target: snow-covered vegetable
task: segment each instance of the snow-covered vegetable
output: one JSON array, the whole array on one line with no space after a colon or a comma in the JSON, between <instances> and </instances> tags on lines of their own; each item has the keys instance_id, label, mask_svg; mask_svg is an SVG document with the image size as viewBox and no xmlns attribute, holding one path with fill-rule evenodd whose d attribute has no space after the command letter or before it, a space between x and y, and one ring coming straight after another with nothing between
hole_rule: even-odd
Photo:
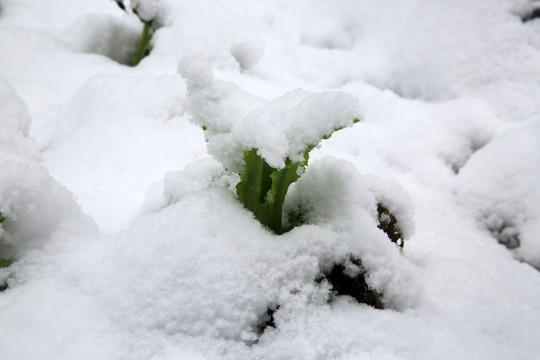
<instances>
[{"instance_id":1,"label":"snow-covered vegetable","mask_svg":"<svg viewBox=\"0 0 540 360\"><path fill-rule=\"evenodd\" d=\"M202 127L205 132L209 152L229 170L239 174L240 180L236 188L239 201L254 214L259 221L277 234L283 233L282 218L283 205L289 186L301 176L308 162L310 152L324 139L328 139L334 132L359 122L358 101L350 95L337 92L312 93L302 90L295 90L273 100L265 101L243 92L234 85L214 79L209 69L200 59L186 59L179 67L180 74L188 81L188 106L194 123Z\"/></svg>"},{"instance_id":2,"label":"snow-covered vegetable","mask_svg":"<svg viewBox=\"0 0 540 360\"><path fill-rule=\"evenodd\" d=\"M141 60L150 53L151 46L150 45L150 41L152 37L153 31L154 31L148 22L144 22L142 34L139 43L136 54L133 61L132 65L134 66L138 65Z\"/></svg>"},{"instance_id":3,"label":"snow-covered vegetable","mask_svg":"<svg viewBox=\"0 0 540 360\"><path fill-rule=\"evenodd\" d=\"M8 259L6 259L0 258L0 268L2 268L9 267L12 263L12 261Z\"/></svg>"},{"instance_id":4,"label":"snow-covered vegetable","mask_svg":"<svg viewBox=\"0 0 540 360\"><path fill-rule=\"evenodd\" d=\"M379 202L377 206L378 219L379 223L378 227L385 232L391 241L397 245L402 249L404 245L404 239L400 227L399 223L396 218L394 214L383 204Z\"/></svg>"},{"instance_id":5,"label":"snow-covered vegetable","mask_svg":"<svg viewBox=\"0 0 540 360\"><path fill-rule=\"evenodd\" d=\"M258 153L258 149L254 148L248 149L244 151L244 161L245 167L243 173L240 174L240 181L236 188L238 197L245 207L250 210L261 223L265 225L278 234L283 233L282 219L283 206L288 189L291 184L298 180L308 163L309 157L309 153L319 143L307 145L303 153L304 157L303 161L293 161L287 157L283 168L276 168L269 165ZM323 136L319 141L330 138L331 134ZM359 119L354 119L354 123L359 122ZM342 127L334 129L334 131L342 129Z\"/></svg>"},{"instance_id":6,"label":"snow-covered vegetable","mask_svg":"<svg viewBox=\"0 0 540 360\"><path fill-rule=\"evenodd\" d=\"M155 30L154 26L155 26L152 18L148 18L145 14L141 14L138 8L140 2L136 1L131 3L131 10L139 19L143 23L143 27L141 36L138 44L137 51L134 57L132 62L132 66L135 66L139 64L141 60L149 54L151 49L151 41L153 34ZM114 0L115 2L123 11L128 12L127 6L123 3L123 0Z\"/></svg>"}]
</instances>

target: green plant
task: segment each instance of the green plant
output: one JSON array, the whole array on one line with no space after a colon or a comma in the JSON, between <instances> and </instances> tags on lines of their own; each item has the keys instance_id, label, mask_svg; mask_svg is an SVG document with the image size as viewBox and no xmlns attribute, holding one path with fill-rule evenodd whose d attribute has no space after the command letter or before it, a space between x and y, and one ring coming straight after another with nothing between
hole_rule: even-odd
<instances>
[{"instance_id":1,"label":"green plant","mask_svg":"<svg viewBox=\"0 0 540 360\"><path fill-rule=\"evenodd\" d=\"M4 268L10 266L12 262L11 260L0 258L0 268ZM2 228L2 224L5 222L6 218L2 215L4 214L0 213L0 236L1 238Z\"/></svg>"},{"instance_id":2,"label":"green plant","mask_svg":"<svg viewBox=\"0 0 540 360\"><path fill-rule=\"evenodd\" d=\"M190 57L183 60L177 68L187 83L188 97L187 107L191 115L191 121L203 129L209 153L227 169L239 174L240 180L236 187L236 193L239 201L264 225L277 234L281 234L288 230L283 227L283 207L289 186L300 178L308 164L309 154L322 140L327 139L335 132L359 122L358 116L360 108L358 100L351 95L340 92L323 92L314 94L300 89L293 90L277 98L267 101L244 92L235 85L227 82L216 80L211 71L211 65L204 59L194 59ZM287 221L292 226L302 224L302 213L296 215L296 221Z\"/></svg>"},{"instance_id":3,"label":"green plant","mask_svg":"<svg viewBox=\"0 0 540 360\"><path fill-rule=\"evenodd\" d=\"M144 24L142 34L138 46L137 51L133 60L132 66L135 66L139 64L141 60L149 54L151 49L150 42L152 38L154 31L150 23L142 20Z\"/></svg>"},{"instance_id":4,"label":"green plant","mask_svg":"<svg viewBox=\"0 0 540 360\"><path fill-rule=\"evenodd\" d=\"M13 262L12 260L0 258L0 268L5 268L10 266Z\"/></svg>"},{"instance_id":5,"label":"green plant","mask_svg":"<svg viewBox=\"0 0 540 360\"><path fill-rule=\"evenodd\" d=\"M143 28L142 32L137 48L135 55L132 62L132 66L137 66L143 58L149 55L151 48L151 40L155 29L151 20L146 20L141 17L138 12L136 8L132 8L131 10L139 19L143 23ZM115 2L124 12L129 13L125 5L122 0L115 0Z\"/></svg>"},{"instance_id":6,"label":"green plant","mask_svg":"<svg viewBox=\"0 0 540 360\"><path fill-rule=\"evenodd\" d=\"M304 161L294 162L289 158L286 158L284 168L275 168L269 165L258 153L256 148L245 149L243 158L245 167L243 173L240 173L240 181L236 187L236 190L239 201L249 210L253 213L258 220L277 234L282 234L284 231L282 220L283 216L283 206L288 189L291 184L298 180L308 164L309 154L323 139L328 139L335 132L345 127L338 127L333 130L332 133L322 136L319 142L307 146L303 152ZM361 121L355 118L353 124Z\"/></svg>"}]
</instances>

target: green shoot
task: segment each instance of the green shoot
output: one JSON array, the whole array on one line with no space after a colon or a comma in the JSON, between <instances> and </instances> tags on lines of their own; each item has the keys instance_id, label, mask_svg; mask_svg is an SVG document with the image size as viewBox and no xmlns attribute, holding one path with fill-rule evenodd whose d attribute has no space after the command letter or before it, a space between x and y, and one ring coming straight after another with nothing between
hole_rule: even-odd
<instances>
[{"instance_id":1,"label":"green shoot","mask_svg":"<svg viewBox=\"0 0 540 360\"><path fill-rule=\"evenodd\" d=\"M10 266L10 265L14 262L8 259L6 259L0 258L0 268L6 268Z\"/></svg>"},{"instance_id":2,"label":"green shoot","mask_svg":"<svg viewBox=\"0 0 540 360\"><path fill-rule=\"evenodd\" d=\"M148 22L143 22L143 31L139 43L138 48L133 61L132 66L137 66L144 57L150 53L150 42L153 34L153 30L151 26Z\"/></svg>"},{"instance_id":3,"label":"green shoot","mask_svg":"<svg viewBox=\"0 0 540 360\"><path fill-rule=\"evenodd\" d=\"M150 52L151 48L150 43L154 30L155 29L151 26L152 21L143 19L139 14L136 8L132 8L131 10L139 19L143 24L143 29L141 37L139 41L138 48L132 63L132 66L137 66L143 58L147 56ZM123 0L114 0L115 2L121 10L129 14L130 13L126 7Z\"/></svg>"},{"instance_id":4,"label":"green shoot","mask_svg":"<svg viewBox=\"0 0 540 360\"><path fill-rule=\"evenodd\" d=\"M267 226L277 234L283 233L282 224L282 210L285 196L290 185L300 177L298 168L303 167L308 163L293 162L287 158L285 167L281 169L272 168L261 156L257 154L257 149L244 150L245 171L240 176L241 180L236 187L238 198L244 205L247 209L251 211L262 224Z\"/></svg>"},{"instance_id":5,"label":"green shoot","mask_svg":"<svg viewBox=\"0 0 540 360\"><path fill-rule=\"evenodd\" d=\"M304 153L304 160L299 162L294 162L287 158L285 162L285 167L280 169L271 167L258 153L256 148L251 148L244 151L244 161L245 167L244 171L240 176L240 181L236 188L238 199L247 209L251 211L260 222L277 234L281 234L284 232L282 220L283 216L283 206L288 189L291 184L298 180L308 164L309 154L319 143L306 146ZM321 140L330 138L333 132L338 131L344 127L334 129L332 133L322 136ZM361 121L354 118L354 123Z\"/></svg>"}]
</instances>

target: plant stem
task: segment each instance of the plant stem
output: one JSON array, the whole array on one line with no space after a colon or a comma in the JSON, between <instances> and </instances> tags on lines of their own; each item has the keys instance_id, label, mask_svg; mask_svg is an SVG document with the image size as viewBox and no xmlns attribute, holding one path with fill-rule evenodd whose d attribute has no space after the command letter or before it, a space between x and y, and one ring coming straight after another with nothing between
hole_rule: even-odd
<instances>
[{"instance_id":1,"label":"plant stem","mask_svg":"<svg viewBox=\"0 0 540 360\"><path fill-rule=\"evenodd\" d=\"M138 65L141 60L149 53L150 49L150 42L152 35L152 30L150 25L148 22L144 22L142 35L140 40L136 54L133 61L132 66Z\"/></svg>"},{"instance_id":2,"label":"plant stem","mask_svg":"<svg viewBox=\"0 0 540 360\"><path fill-rule=\"evenodd\" d=\"M287 157L285 167L281 169L277 169L272 167L257 153L257 149L249 149L244 151L244 157L245 169L243 174L241 174L241 180L236 189L239 201L249 210L250 210L261 223L269 228L278 235L283 233L282 218L283 205L289 186L299 178L297 170L303 164L298 162L294 163Z\"/></svg>"}]
</instances>

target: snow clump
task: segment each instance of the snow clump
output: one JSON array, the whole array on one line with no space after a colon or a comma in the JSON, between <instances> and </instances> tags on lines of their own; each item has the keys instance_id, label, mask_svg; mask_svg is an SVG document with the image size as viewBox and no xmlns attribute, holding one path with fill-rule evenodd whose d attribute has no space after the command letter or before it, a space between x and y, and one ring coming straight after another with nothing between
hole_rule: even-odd
<instances>
[{"instance_id":1,"label":"snow clump","mask_svg":"<svg viewBox=\"0 0 540 360\"><path fill-rule=\"evenodd\" d=\"M360 112L358 101L351 95L339 92L325 92L314 94L299 88L271 101L265 101L242 91L235 85L214 79L206 62L201 65L199 59L187 58L179 66L179 72L188 82L188 108L192 115L193 122L205 128L209 152L228 169L241 173L243 165L243 151L249 149L257 149L258 154L273 168L284 168L287 157L293 162L303 162L306 149L319 143L321 139L331 134L334 130L353 125L354 121L358 119Z\"/></svg>"}]
</instances>

